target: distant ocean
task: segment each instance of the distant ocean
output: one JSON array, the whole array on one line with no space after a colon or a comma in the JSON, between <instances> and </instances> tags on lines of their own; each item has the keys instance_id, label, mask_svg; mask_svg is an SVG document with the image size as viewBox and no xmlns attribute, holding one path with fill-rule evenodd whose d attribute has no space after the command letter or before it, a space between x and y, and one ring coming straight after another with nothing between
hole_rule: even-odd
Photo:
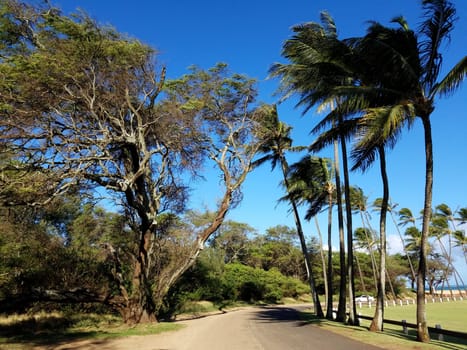
<instances>
[{"instance_id":1,"label":"distant ocean","mask_svg":"<svg viewBox=\"0 0 467 350\"><path fill-rule=\"evenodd\" d=\"M456 290L458 289L465 290L467 289L467 285L462 285L458 286L450 284L450 286L449 288L446 284L442 289L441 286L439 286L434 290L440 291L441 289L446 290ZM429 288L427 285L427 289Z\"/></svg>"}]
</instances>

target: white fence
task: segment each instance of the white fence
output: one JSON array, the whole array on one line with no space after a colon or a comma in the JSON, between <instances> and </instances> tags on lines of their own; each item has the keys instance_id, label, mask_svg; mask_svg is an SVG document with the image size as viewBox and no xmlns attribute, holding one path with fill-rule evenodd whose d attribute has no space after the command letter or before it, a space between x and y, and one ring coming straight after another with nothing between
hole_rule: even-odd
<instances>
[{"instance_id":1,"label":"white fence","mask_svg":"<svg viewBox=\"0 0 467 350\"><path fill-rule=\"evenodd\" d=\"M425 304L430 303L439 303L455 301L460 301L464 300L462 296L442 297L438 296L432 297L434 296L426 296L425 300ZM412 298L404 298L406 299L390 300L385 300L385 307L394 306L401 306L413 304L416 304L416 300ZM356 304L359 308L366 307L372 308L376 303L376 301L370 302L356 302Z\"/></svg>"}]
</instances>

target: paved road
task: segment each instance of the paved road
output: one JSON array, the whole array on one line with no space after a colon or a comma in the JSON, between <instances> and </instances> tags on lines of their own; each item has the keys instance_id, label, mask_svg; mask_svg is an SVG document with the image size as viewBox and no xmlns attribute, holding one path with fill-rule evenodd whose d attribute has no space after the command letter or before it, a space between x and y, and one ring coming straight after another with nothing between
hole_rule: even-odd
<instances>
[{"instance_id":1,"label":"paved road","mask_svg":"<svg viewBox=\"0 0 467 350\"><path fill-rule=\"evenodd\" d=\"M102 340L98 341L63 345L53 349L82 350L80 349L123 350L133 349L140 350L303 350L307 349L328 350L382 350L379 348L364 344L322 329L317 325L307 324L299 320L298 310L303 309L303 306L275 306L273 307L252 308L181 322L187 326L179 331L165 333L157 335L130 337L124 339Z\"/></svg>"}]
</instances>

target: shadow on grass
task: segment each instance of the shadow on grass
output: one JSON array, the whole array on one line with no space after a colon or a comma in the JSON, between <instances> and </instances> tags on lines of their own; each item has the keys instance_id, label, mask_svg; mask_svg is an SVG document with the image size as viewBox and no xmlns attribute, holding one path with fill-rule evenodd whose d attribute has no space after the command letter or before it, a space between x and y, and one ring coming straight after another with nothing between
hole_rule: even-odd
<instances>
[{"instance_id":1,"label":"shadow on grass","mask_svg":"<svg viewBox=\"0 0 467 350\"><path fill-rule=\"evenodd\" d=\"M467 349L467 340L459 338L444 335L442 340L438 340L438 334L430 334L431 340L429 344L438 346L439 348L444 349L456 350L463 349ZM396 338L404 340L412 340L416 343L417 333L415 329L409 329L407 335L402 331L397 330L393 329L385 329L383 334Z\"/></svg>"},{"instance_id":2,"label":"shadow on grass","mask_svg":"<svg viewBox=\"0 0 467 350\"><path fill-rule=\"evenodd\" d=\"M13 319L6 322L0 323L0 349L4 345L25 346L18 349L28 348L29 350L31 346L56 346L82 340L91 341L88 343L94 347L97 345L104 345L108 339L136 335L151 335L183 328L183 325L169 322L143 324L130 327L125 325L111 317L107 318L103 316L90 317L89 315L84 317L69 318L60 316L48 316L39 318L29 317L23 320Z\"/></svg>"},{"instance_id":3,"label":"shadow on grass","mask_svg":"<svg viewBox=\"0 0 467 350\"><path fill-rule=\"evenodd\" d=\"M396 339L401 341L401 349L423 349L416 340L417 334L415 329L409 329L407 335L402 330L399 330L385 326L384 332L378 333L374 333L376 338L379 334ZM346 333L351 329L352 333L359 332L369 332L368 327L364 326L352 326L342 323L325 319L319 319L314 315L308 312L303 312L303 317L308 320L308 323L320 326L325 326L327 325L333 328L336 332L344 335ZM435 346L439 349L454 350L463 350L467 349L467 340L445 335L443 340L438 340L438 334L431 334L431 340L429 344ZM375 341L371 344L378 345L379 341ZM357 337L358 340L368 342L364 339L361 339Z\"/></svg>"},{"instance_id":4,"label":"shadow on grass","mask_svg":"<svg viewBox=\"0 0 467 350\"><path fill-rule=\"evenodd\" d=\"M69 319L60 317L49 317L39 319L31 318L24 320L13 321L8 324L0 324L0 339L2 344L24 344L47 345L56 344L67 341L90 338L98 336L102 336L106 332L90 331L69 331L73 324Z\"/></svg>"}]
</instances>

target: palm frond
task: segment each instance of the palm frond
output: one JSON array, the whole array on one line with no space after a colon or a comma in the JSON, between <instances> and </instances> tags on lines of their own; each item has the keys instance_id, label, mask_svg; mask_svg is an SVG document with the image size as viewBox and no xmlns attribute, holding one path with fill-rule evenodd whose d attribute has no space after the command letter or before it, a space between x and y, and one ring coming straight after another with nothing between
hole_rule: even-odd
<instances>
[{"instance_id":1,"label":"palm frond","mask_svg":"<svg viewBox=\"0 0 467 350\"><path fill-rule=\"evenodd\" d=\"M463 81L467 75L467 56L464 56L447 74L442 81L437 84L433 89L433 94L438 94L444 96L449 96L453 94L460 86Z\"/></svg>"},{"instance_id":2,"label":"palm frond","mask_svg":"<svg viewBox=\"0 0 467 350\"><path fill-rule=\"evenodd\" d=\"M419 44L419 48L422 66L424 72L422 81L425 88L426 95L430 95L434 87L439 74L442 62L442 56L440 52L440 48L444 40L450 40L450 33L453 29L456 19L456 11L452 3L447 0L423 0L422 5L424 12L424 21L420 24L419 31L424 37Z\"/></svg>"},{"instance_id":3,"label":"palm frond","mask_svg":"<svg viewBox=\"0 0 467 350\"><path fill-rule=\"evenodd\" d=\"M359 118L354 118L352 119L345 120L339 123L335 123L333 127L324 132L321 132L318 137L308 148L310 151L317 152L332 144L343 137L349 141L358 129L359 125Z\"/></svg>"}]
</instances>

